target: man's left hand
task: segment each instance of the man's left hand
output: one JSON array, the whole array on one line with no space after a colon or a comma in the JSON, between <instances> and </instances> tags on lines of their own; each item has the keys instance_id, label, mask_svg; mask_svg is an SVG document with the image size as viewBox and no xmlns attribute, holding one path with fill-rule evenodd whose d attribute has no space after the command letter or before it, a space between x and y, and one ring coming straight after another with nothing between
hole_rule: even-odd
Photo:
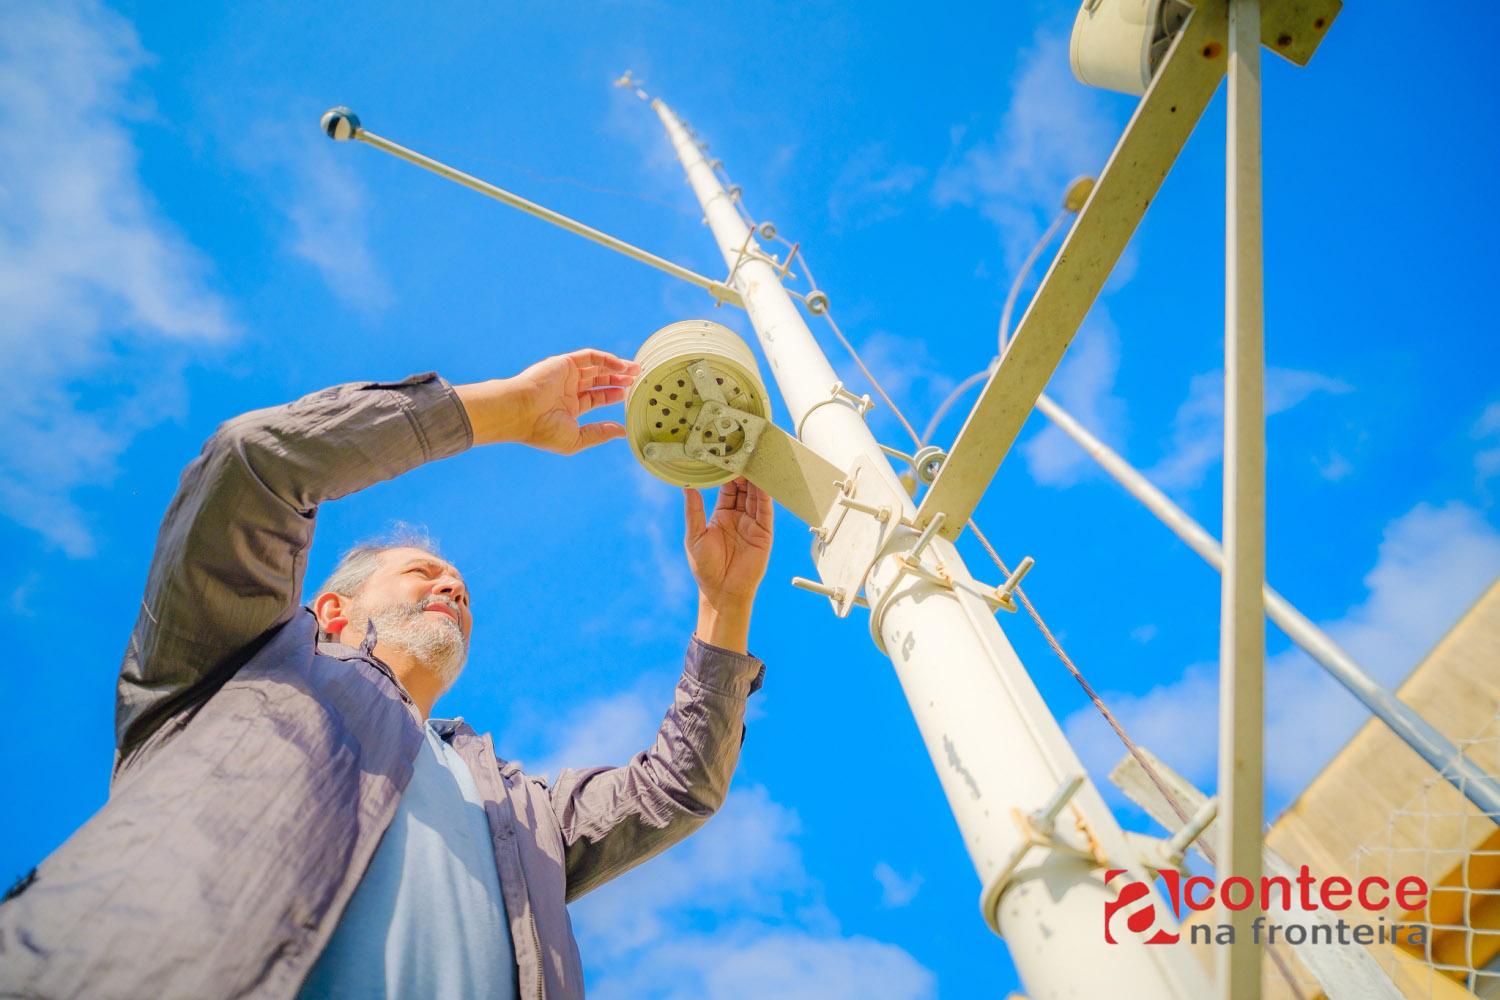
<instances>
[{"instance_id":1,"label":"man's left hand","mask_svg":"<svg viewBox=\"0 0 1500 1000\"><path fill-rule=\"evenodd\" d=\"M712 519L706 519L703 498L697 490L685 489L686 521L686 548L690 566L700 590L699 638L714 645L744 653L747 649L750 614L756 592L766 571L773 537L773 501L764 491L741 477L721 486Z\"/></svg>"},{"instance_id":2,"label":"man's left hand","mask_svg":"<svg viewBox=\"0 0 1500 1000\"><path fill-rule=\"evenodd\" d=\"M580 422L579 418L596 407L621 402L640 371L639 365L598 349L584 349L543 359L511 378L459 386L455 389L469 416L476 445L509 441L567 455L625 435L625 427L617 421Z\"/></svg>"}]
</instances>

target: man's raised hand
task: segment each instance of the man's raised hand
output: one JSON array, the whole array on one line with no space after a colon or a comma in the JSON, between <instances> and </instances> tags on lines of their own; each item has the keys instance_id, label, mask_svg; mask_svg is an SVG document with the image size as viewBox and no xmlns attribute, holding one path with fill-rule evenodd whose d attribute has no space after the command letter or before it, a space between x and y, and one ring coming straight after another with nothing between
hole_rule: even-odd
<instances>
[{"instance_id":1,"label":"man's raised hand","mask_svg":"<svg viewBox=\"0 0 1500 1000\"><path fill-rule=\"evenodd\" d=\"M703 498L697 490L685 489L686 548L690 567L700 588L699 638L714 645L744 653L754 598L767 567L773 536L773 501L767 493L741 477L721 485L713 517L706 519Z\"/></svg>"},{"instance_id":2,"label":"man's raised hand","mask_svg":"<svg viewBox=\"0 0 1500 1000\"><path fill-rule=\"evenodd\" d=\"M543 359L511 378L459 386L455 389L474 427L474 444L513 441L564 455L626 435L624 425L613 420L580 424L579 417L596 407L621 402L640 370L638 365L601 350L583 349Z\"/></svg>"}]
</instances>

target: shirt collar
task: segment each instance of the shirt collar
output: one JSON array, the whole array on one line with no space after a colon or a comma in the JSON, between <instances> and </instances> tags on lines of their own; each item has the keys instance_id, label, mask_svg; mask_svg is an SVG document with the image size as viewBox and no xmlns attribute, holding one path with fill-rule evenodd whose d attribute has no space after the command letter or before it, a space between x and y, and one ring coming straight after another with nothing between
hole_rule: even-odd
<instances>
[{"instance_id":1,"label":"shirt collar","mask_svg":"<svg viewBox=\"0 0 1500 1000\"><path fill-rule=\"evenodd\" d=\"M454 735L464 723L464 719L460 716L451 719L431 717L427 720L428 726L441 738L445 740L451 740Z\"/></svg>"}]
</instances>

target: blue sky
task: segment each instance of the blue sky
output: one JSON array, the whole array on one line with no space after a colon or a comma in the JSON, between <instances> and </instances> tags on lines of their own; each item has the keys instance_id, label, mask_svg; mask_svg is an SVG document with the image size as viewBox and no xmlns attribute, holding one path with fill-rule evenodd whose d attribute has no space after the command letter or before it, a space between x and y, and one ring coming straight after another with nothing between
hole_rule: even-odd
<instances>
[{"instance_id":1,"label":"blue sky","mask_svg":"<svg viewBox=\"0 0 1500 1000\"><path fill-rule=\"evenodd\" d=\"M1098 170L1133 103L1074 83L1065 63L1070 4L368 4L30 5L0 2L0 345L11 388L0 403L0 545L7 554L6 813L0 877L22 873L104 801L112 749L112 688L160 519L181 468L221 419L338 382L435 369L456 382L512 373L544 354L589 344L628 354L666 322L705 315L749 329L696 291L364 148L329 144L316 127L326 106L349 103L372 129L711 274L723 268L653 115L608 82L629 67L692 122L742 186L750 210L802 244L843 325L919 424L958 380L988 362L1005 287L1072 176ZM1265 59L1270 580L1388 684L1398 681L1500 570L1500 363L1491 311L1497 115L1481 50L1467 40L1496 30L1492 11L1457 32L1388 4L1346 10L1310 68ZM769 666L729 805L699 836L574 907L594 995L985 997L1016 983L1004 948L977 919L978 885L894 676L856 615L843 623L785 581L811 570L802 530L785 514L751 642ZM500 751L537 769L617 762L647 741L668 699L694 604L680 549L681 501L616 446L568 459L497 447L430 466L322 510L310 575L320 577L343 547L400 519L427 525L472 582L478 626L469 670L439 708L495 733ZM1036 417L978 512L1004 556L1037 558L1027 589L1074 657L1142 742L1204 786L1214 775L1218 578ZM1222 94L1206 115L1050 388L1055 397L1217 531L1222 337ZM1362 719L1354 704L1270 630L1269 809L1286 803ZM1007 616L1005 630L1096 774L1120 753L1027 621ZM890 414L875 411L876 432L899 444ZM849 360L830 342L833 363L859 386Z\"/></svg>"}]
</instances>

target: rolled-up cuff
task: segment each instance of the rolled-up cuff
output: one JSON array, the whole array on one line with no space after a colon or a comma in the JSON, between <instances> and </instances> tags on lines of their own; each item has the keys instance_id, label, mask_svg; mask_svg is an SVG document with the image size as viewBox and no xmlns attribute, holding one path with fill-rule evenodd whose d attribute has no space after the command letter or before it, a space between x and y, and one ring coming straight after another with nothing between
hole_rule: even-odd
<instances>
[{"instance_id":1,"label":"rolled-up cuff","mask_svg":"<svg viewBox=\"0 0 1500 1000\"><path fill-rule=\"evenodd\" d=\"M473 429L465 409L452 385L432 371L413 375L396 382L367 384L366 388L379 388L399 391L406 397L408 414L422 443L425 458L429 461L451 456L469 448L473 442Z\"/></svg>"},{"instance_id":2,"label":"rolled-up cuff","mask_svg":"<svg viewBox=\"0 0 1500 1000\"><path fill-rule=\"evenodd\" d=\"M705 688L715 692L745 699L762 687L766 666L759 658L747 653L739 653L706 643L694 635L691 639L687 652L684 673Z\"/></svg>"}]
</instances>

